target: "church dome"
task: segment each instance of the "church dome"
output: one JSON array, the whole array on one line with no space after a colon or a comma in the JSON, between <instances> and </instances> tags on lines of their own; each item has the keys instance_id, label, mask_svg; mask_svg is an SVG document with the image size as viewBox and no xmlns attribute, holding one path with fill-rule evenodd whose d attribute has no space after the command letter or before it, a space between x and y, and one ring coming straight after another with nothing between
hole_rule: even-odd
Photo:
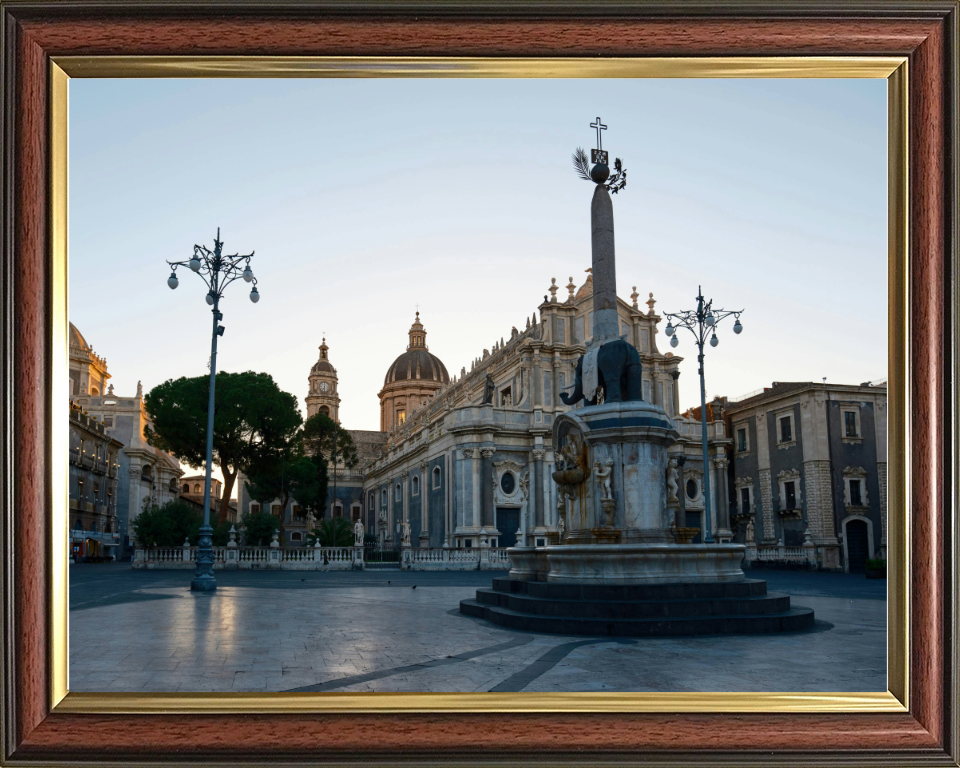
<instances>
[{"instance_id":1,"label":"church dome","mask_svg":"<svg viewBox=\"0 0 960 768\"><path fill-rule=\"evenodd\" d=\"M69 339L68 343L70 347L78 347L82 350L87 351L92 349L85 339L72 322L69 325Z\"/></svg>"},{"instance_id":2,"label":"church dome","mask_svg":"<svg viewBox=\"0 0 960 768\"><path fill-rule=\"evenodd\" d=\"M388 369L384 382L384 386L396 381L413 381L436 382L440 384L448 384L450 380L449 374L441 360L429 352L425 342L426 332L419 319L419 311L409 331L410 342L405 353L401 354Z\"/></svg>"},{"instance_id":3,"label":"church dome","mask_svg":"<svg viewBox=\"0 0 960 768\"><path fill-rule=\"evenodd\" d=\"M335 369L329 361L328 358L328 347L325 342L325 336L320 347L320 356L317 362L311 367L311 374L318 373L329 373L334 374L336 373Z\"/></svg>"}]
</instances>

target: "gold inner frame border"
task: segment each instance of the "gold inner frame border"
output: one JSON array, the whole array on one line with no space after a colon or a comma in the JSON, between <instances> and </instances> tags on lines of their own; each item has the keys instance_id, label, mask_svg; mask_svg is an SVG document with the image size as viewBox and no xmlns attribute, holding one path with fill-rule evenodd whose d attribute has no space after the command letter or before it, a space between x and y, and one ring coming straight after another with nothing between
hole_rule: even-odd
<instances>
[{"instance_id":1,"label":"gold inner frame border","mask_svg":"<svg viewBox=\"0 0 960 768\"><path fill-rule=\"evenodd\" d=\"M891 713L908 711L910 541L909 474L907 467L910 425L908 363L909 231L908 62L906 57L764 57L608 58L302 57L63 56L50 58L50 121L49 218L51 283L50 436L53 497L61 500L51 509L50 529L50 704L55 713L127 714L356 713L602 712L661 713ZM341 78L354 77L597 78L871 78L888 80L888 508L887 691L850 693L739 693L735 692L629 693L203 693L153 694L68 692L69 636L67 509L68 471L68 312L67 205L69 79L74 78Z\"/></svg>"}]
</instances>

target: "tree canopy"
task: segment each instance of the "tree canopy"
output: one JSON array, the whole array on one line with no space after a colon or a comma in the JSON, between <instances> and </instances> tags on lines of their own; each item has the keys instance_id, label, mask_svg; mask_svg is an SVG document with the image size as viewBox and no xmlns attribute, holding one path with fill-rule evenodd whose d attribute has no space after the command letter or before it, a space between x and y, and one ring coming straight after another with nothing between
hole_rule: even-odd
<instances>
[{"instance_id":1,"label":"tree canopy","mask_svg":"<svg viewBox=\"0 0 960 768\"><path fill-rule=\"evenodd\" d=\"M360 462L355 445L349 431L345 429L328 416L322 413L318 413L308 418L305 423L302 432L304 446L307 451L315 455L321 455L331 464L348 468L353 468Z\"/></svg>"},{"instance_id":2,"label":"tree canopy","mask_svg":"<svg viewBox=\"0 0 960 768\"><path fill-rule=\"evenodd\" d=\"M306 510L320 511L321 516L327 493L327 472L326 463L322 457L308 456L303 453L302 441L297 438L290 453L262 457L252 464L245 486L250 497L265 506L277 498L281 503L280 510L285 510L292 497ZM285 541L285 515L281 513L279 522L280 538Z\"/></svg>"},{"instance_id":3,"label":"tree canopy","mask_svg":"<svg viewBox=\"0 0 960 768\"><path fill-rule=\"evenodd\" d=\"M216 375L213 460L224 476L224 488L218 517L220 524L226 521L229 502L238 472L247 473L260 462L272 460L294 441L303 422L295 396L280 390L269 374L249 371L241 373L220 372ZM145 405L153 425L146 428L146 438L151 445L170 452L179 459L195 467L205 467L207 412L209 393L209 376L169 380L151 390L145 397Z\"/></svg>"},{"instance_id":4,"label":"tree canopy","mask_svg":"<svg viewBox=\"0 0 960 768\"><path fill-rule=\"evenodd\" d=\"M168 547L181 546L187 538L194 547L198 544L199 530L202 523L202 514L192 505L180 500L172 500L160 505L149 505L133 520L132 527L135 538L141 546L149 547L153 546ZM229 525L224 523L216 526L213 535L213 544L218 547L227 544Z\"/></svg>"}]
</instances>

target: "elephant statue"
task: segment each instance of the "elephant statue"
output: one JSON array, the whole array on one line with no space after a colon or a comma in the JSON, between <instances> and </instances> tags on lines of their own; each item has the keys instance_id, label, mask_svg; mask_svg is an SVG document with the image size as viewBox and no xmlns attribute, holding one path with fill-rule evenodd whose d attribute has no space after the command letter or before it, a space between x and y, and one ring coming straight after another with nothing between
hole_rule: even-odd
<instances>
[{"instance_id":1,"label":"elephant statue","mask_svg":"<svg viewBox=\"0 0 960 768\"><path fill-rule=\"evenodd\" d=\"M598 388L597 393L602 389L604 402L642 401L642 364L639 352L633 345L622 338L603 343L597 351ZM587 400L583 392L582 370L584 355L577 360L574 389L571 395L561 392L560 397L564 405L573 405L583 399L589 405L596 405L598 400L596 393L592 400Z\"/></svg>"}]
</instances>

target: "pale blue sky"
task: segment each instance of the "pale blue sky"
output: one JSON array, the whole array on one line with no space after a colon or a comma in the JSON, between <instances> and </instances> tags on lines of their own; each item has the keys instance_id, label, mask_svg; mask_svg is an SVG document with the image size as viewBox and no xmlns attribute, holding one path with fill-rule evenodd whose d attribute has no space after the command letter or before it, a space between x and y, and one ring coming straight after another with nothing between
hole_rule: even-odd
<instances>
[{"instance_id":1,"label":"pale blue sky","mask_svg":"<svg viewBox=\"0 0 960 768\"><path fill-rule=\"evenodd\" d=\"M619 295L655 293L658 312L692 308L699 283L719 307L744 308L742 336L722 328L720 344L706 358L707 394L740 395L781 379L857 383L886 376L886 83L881 80L79 80L70 82L70 318L109 365L118 394L133 393L139 378L147 390L168 378L205 374L212 323L200 279L184 270L177 291L168 290L166 259L189 259L194 242L211 243L219 225L227 253L257 251L253 261L262 299L253 306L242 282L227 290L218 369L267 371L302 403L323 330L340 380L342 422L349 428L378 429L382 376L404 348L417 303L431 349L453 374L535 312L551 281L582 283L590 260L590 184L576 178L569 159L574 149L593 147L596 115L608 125L603 144L628 168L628 187L614 198ZM700 403L694 349L688 334L674 352L685 357L680 380L682 408Z\"/></svg>"}]
</instances>

